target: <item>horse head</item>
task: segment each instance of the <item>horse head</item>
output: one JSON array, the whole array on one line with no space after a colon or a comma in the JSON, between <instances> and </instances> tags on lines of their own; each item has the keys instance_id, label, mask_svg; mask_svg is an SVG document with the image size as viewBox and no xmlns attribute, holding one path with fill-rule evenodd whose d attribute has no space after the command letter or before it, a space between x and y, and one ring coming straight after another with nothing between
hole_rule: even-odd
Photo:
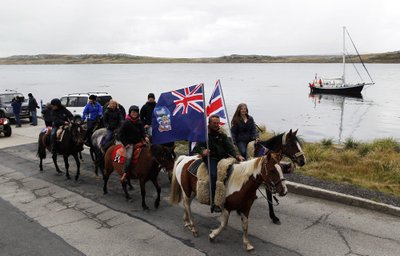
<instances>
[{"instance_id":1,"label":"horse head","mask_svg":"<svg viewBox=\"0 0 400 256\"><path fill-rule=\"evenodd\" d=\"M169 147L162 145L152 145L151 150L153 154L153 157L159 165L167 171L169 178L171 178L176 156L175 151L174 153L175 146L171 147Z\"/></svg>"},{"instance_id":2,"label":"horse head","mask_svg":"<svg viewBox=\"0 0 400 256\"><path fill-rule=\"evenodd\" d=\"M291 159L292 161L300 166L302 166L306 163L306 159L299 140L296 135L298 130L292 132L292 128L288 133L284 133L282 136L282 154L283 154Z\"/></svg>"},{"instance_id":3,"label":"horse head","mask_svg":"<svg viewBox=\"0 0 400 256\"><path fill-rule=\"evenodd\" d=\"M72 140L76 146L83 146L84 142L83 138L84 136L85 130L83 129L81 121L72 121L70 124L70 129Z\"/></svg>"},{"instance_id":4,"label":"horse head","mask_svg":"<svg viewBox=\"0 0 400 256\"><path fill-rule=\"evenodd\" d=\"M285 196L288 192L282 170L279 164L280 160L282 159L282 155L279 153L274 153L270 151L264 156L262 169L261 174L263 181L267 188L271 193L277 193L281 196Z\"/></svg>"}]
</instances>

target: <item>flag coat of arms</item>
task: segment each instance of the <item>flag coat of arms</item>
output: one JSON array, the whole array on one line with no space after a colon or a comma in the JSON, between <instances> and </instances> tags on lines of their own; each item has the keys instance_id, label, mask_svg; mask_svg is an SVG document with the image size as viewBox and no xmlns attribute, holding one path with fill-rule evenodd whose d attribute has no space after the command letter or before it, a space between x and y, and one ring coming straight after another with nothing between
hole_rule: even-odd
<instances>
[{"instance_id":1,"label":"flag coat of arms","mask_svg":"<svg viewBox=\"0 0 400 256\"><path fill-rule=\"evenodd\" d=\"M209 105L207 107L207 118L212 115L218 115L220 118L220 125L224 125L228 123L226 111L225 106L223 101L222 90L220 80L218 80L215 86L212 94L209 101Z\"/></svg>"},{"instance_id":2,"label":"flag coat of arms","mask_svg":"<svg viewBox=\"0 0 400 256\"><path fill-rule=\"evenodd\" d=\"M206 141L206 134L204 102L204 84L199 84L188 87L164 93L161 94L154 110L152 118L152 142L155 144L159 144L171 142L179 140L199 141L203 142Z\"/></svg>"}]
</instances>

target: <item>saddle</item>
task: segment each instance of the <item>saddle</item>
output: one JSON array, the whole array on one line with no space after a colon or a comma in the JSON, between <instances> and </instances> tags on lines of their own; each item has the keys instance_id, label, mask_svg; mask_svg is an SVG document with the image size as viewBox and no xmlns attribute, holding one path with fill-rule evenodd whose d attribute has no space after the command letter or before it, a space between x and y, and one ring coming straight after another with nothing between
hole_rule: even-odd
<instances>
[{"instance_id":1,"label":"saddle","mask_svg":"<svg viewBox=\"0 0 400 256\"><path fill-rule=\"evenodd\" d=\"M126 155L126 151L123 145L122 144L118 144L113 150L112 155L113 162L115 162L122 165L123 164L125 163ZM132 166L133 165L137 164L138 160L139 160L140 154L142 150L146 145L146 143L144 142L140 142L134 145L133 153L133 156L131 162Z\"/></svg>"},{"instance_id":2,"label":"saddle","mask_svg":"<svg viewBox=\"0 0 400 256\"><path fill-rule=\"evenodd\" d=\"M205 163L200 159L192 162L188 169L191 170L191 167L194 168L196 164L198 165L197 170L195 173L191 171L191 174L197 176L197 183L196 192L197 190L196 196L198 201L202 204L210 205L210 188L208 170ZM233 163L237 163L237 160L234 158L226 158L228 159L223 159L218 162L217 169L217 175L216 188L214 200L215 205L220 206L222 209L225 201L226 190L225 181L228 176L228 171ZM202 162L199 164L199 160Z\"/></svg>"}]
</instances>

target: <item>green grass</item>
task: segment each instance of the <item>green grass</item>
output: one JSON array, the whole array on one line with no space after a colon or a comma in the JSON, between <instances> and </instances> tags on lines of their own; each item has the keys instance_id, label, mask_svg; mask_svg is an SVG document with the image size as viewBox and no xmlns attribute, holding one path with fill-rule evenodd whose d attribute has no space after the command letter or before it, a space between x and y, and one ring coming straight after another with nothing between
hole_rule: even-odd
<instances>
[{"instance_id":1,"label":"green grass","mask_svg":"<svg viewBox=\"0 0 400 256\"><path fill-rule=\"evenodd\" d=\"M355 185L363 188L375 190L391 195L400 196L400 143L391 138L386 139L379 139L369 143L355 141L351 139L346 140L343 146L327 147L327 142L315 143L305 143L304 149L307 160L307 164L297 170L303 174L326 180Z\"/></svg>"}]
</instances>

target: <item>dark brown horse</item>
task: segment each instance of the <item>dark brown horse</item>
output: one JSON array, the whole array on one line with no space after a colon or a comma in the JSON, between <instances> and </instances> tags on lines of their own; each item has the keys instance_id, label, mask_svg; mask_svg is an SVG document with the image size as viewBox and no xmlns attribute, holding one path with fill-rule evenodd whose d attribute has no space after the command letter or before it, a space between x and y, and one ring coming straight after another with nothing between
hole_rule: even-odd
<instances>
[{"instance_id":1,"label":"dark brown horse","mask_svg":"<svg viewBox=\"0 0 400 256\"><path fill-rule=\"evenodd\" d=\"M58 166L57 162L57 154L58 154L63 155L66 171L66 175L67 179L71 179L69 172L69 165L68 158L71 154L74 158L77 166L77 172L74 180L78 180L80 173L80 162L78 158L78 153L83 150L83 130L80 122L72 122L68 125L64 126L65 131L61 141L57 143L56 148L56 154L53 154L52 158L55 166L58 173L62 173ZM39 134L38 145L38 156L40 159L39 168L40 166L40 171L43 171L42 159L46 158L46 149L51 152L50 137L51 132L51 128Z\"/></svg>"},{"instance_id":2,"label":"dark brown horse","mask_svg":"<svg viewBox=\"0 0 400 256\"><path fill-rule=\"evenodd\" d=\"M282 133L269 139L265 141L260 141L253 146L255 150L250 150L251 144L249 145L248 152L254 152L247 157L253 158L264 155L269 149L274 152L278 152L287 157L294 163L300 166L302 166L306 163L306 159L299 140L296 135L297 135L297 130L293 132L291 130L286 133ZM275 214L273 204L273 197L270 191L266 190L267 198L269 209L269 215L275 225L281 223L279 219ZM283 172L290 172L291 168L285 167L287 168L282 168Z\"/></svg>"},{"instance_id":3,"label":"dark brown horse","mask_svg":"<svg viewBox=\"0 0 400 256\"><path fill-rule=\"evenodd\" d=\"M149 209L145 202L146 191L145 190L145 185L150 179L157 190L157 197L154 204L155 208L159 208L160 200L161 188L158 182L158 174L163 167L168 173L171 173L173 168L176 156L174 152L174 147L172 148L160 145L152 145L146 144L140 153L138 161L135 165L131 163L129 173L126 178L126 180L122 180L121 183L127 200L131 199L127 190L127 186L130 178L139 178L142 200L142 207L144 211ZM108 194L107 185L109 177L114 170L118 173L120 177L123 175L123 164L117 162L113 155L114 149L121 145L114 145L107 149L104 159L105 163L105 171L103 176L104 184L103 190L104 194Z\"/></svg>"},{"instance_id":4,"label":"dark brown horse","mask_svg":"<svg viewBox=\"0 0 400 256\"><path fill-rule=\"evenodd\" d=\"M229 217L231 211L235 210L241 215L243 231L243 242L246 250L253 250L254 248L250 243L248 239L248 218L251 207L256 197L256 192L260 185L265 185L271 191L275 191L281 196L286 195L287 189L281 168L278 164L281 158L280 154L270 153L260 157L233 165L232 173L226 181L226 188L225 201L220 226L209 234L209 238L212 242L216 238L227 224ZM196 194L197 177L191 174L188 170L189 165L199 157L197 156L180 156L175 163L171 188L170 201L175 204L179 203L183 196L184 214L184 220L185 226L191 230L195 237L198 232L193 220L190 206L192 198L192 193Z\"/></svg>"}]
</instances>

